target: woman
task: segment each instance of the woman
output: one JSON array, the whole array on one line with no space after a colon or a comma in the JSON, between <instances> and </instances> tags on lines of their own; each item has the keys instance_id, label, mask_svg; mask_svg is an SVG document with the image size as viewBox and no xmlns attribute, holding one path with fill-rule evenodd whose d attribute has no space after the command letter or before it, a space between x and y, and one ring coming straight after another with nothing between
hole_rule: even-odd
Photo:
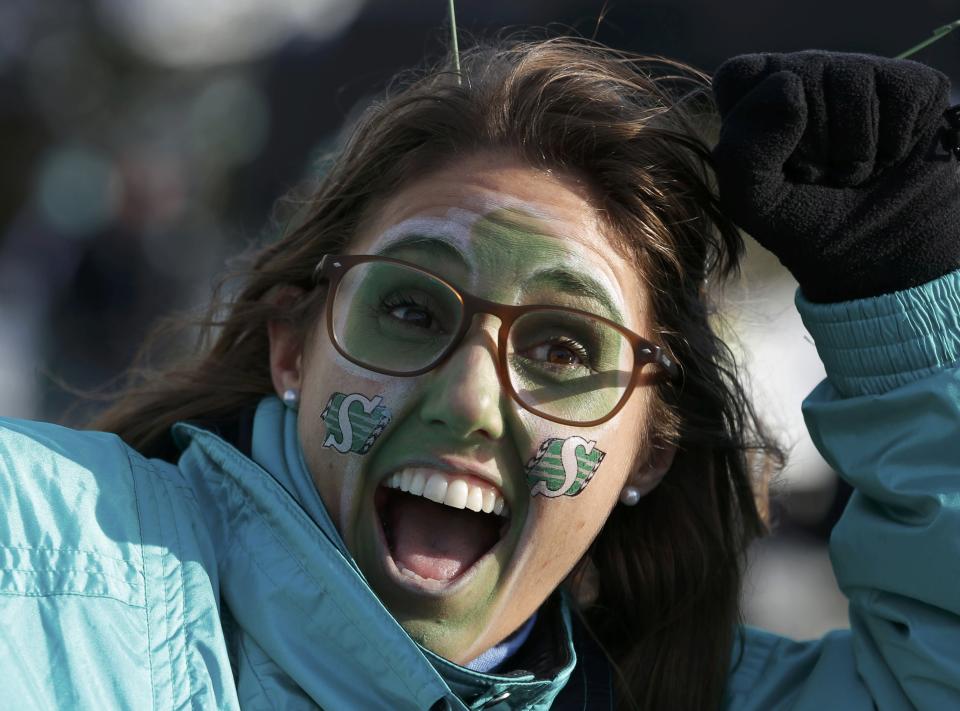
<instances>
[{"instance_id":1,"label":"woman","mask_svg":"<svg viewBox=\"0 0 960 711\"><path fill-rule=\"evenodd\" d=\"M652 79L643 64L581 41L557 40L476 50L462 57L460 73L433 72L366 112L287 235L258 254L245 287L229 306L211 347L186 364L142 377L94 425L121 437L6 421L2 432L3 664L7 703L37 707L356 708L871 708L946 707L959 699L956 508L957 332L960 202L953 163L929 155L944 116L946 88L941 76L917 65L838 55L747 56L726 64L715 83L724 124L716 156L723 206L711 189L711 154L697 131L710 122L710 103L690 79ZM742 391L729 353L710 328L707 282L734 272L741 247L734 218L783 259L802 283L799 304L831 375L806 404L811 431L826 457L859 489L834 538L835 565L851 601L852 632L797 644L736 626L743 552L764 527L756 501L777 450L763 435ZM838 115L838 99L854 90L854 120Z\"/></svg>"}]
</instances>

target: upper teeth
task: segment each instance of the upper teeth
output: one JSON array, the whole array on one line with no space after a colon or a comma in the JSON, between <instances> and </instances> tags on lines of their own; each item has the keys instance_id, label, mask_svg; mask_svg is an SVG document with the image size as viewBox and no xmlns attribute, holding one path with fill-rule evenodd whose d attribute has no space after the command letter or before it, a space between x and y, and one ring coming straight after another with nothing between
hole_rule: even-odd
<instances>
[{"instance_id":1,"label":"upper teeth","mask_svg":"<svg viewBox=\"0 0 960 711\"><path fill-rule=\"evenodd\" d=\"M505 517L509 517L509 509L504 499L493 486L483 486L453 475L449 475L433 470L414 468L405 468L392 475L384 482L384 486L399 490L459 509L465 508L479 512L492 513Z\"/></svg>"}]
</instances>

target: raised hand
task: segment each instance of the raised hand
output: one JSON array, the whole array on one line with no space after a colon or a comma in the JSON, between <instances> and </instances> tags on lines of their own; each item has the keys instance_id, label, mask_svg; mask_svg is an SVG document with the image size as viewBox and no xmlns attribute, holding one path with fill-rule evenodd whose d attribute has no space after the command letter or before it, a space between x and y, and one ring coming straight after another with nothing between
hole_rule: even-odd
<instances>
[{"instance_id":1,"label":"raised hand","mask_svg":"<svg viewBox=\"0 0 960 711\"><path fill-rule=\"evenodd\" d=\"M861 55L809 51L790 54L739 55L723 64L714 76L714 91L722 118L721 136L714 152L722 204L729 216L777 257L796 277L806 298L827 302L874 296L916 286L960 267L960 181L958 163L944 141L950 81L942 74L919 63Z\"/></svg>"}]
</instances>

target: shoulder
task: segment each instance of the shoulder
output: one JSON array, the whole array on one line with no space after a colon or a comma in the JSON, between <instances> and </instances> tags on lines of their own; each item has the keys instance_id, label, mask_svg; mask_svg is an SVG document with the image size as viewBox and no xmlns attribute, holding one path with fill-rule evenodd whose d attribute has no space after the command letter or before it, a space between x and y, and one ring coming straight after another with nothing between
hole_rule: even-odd
<instances>
[{"instance_id":1,"label":"shoulder","mask_svg":"<svg viewBox=\"0 0 960 711\"><path fill-rule=\"evenodd\" d=\"M39 498L63 498L65 503L85 503L101 494L105 494L98 510L101 520L108 511L124 510L134 501L139 484L156 479L175 485L179 483L176 467L158 460L148 460L123 442L117 435L105 432L77 430L49 423L5 418L0 419L0 492L7 500Z\"/></svg>"},{"instance_id":2,"label":"shoulder","mask_svg":"<svg viewBox=\"0 0 960 711\"><path fill-rule=\"evenodd\" d=\"M52 424L0 418L0 508L5 514L0 520L0 565L3 587L0 592L8 594L68 594L101 595L133 604L143 604L143 546L146 537L162 544L162 532L149 529L150 509L160 505L160 500L182 495L175 466L144 458L112 434L74 430Z\"/></svg>"},{"instance_id":3,"label":"shoulder","mask_svg":"<svg viewBox=\"0 0 960 711\"><path fill-rule=\"evenodd\" d=\"M0 645L0 661L6 693L28 707L136 708L185 706L192 700L206 709L216 699L235 699L218 616L215 570L201 512L174 465L144 458L112 434L71 430L50 424L0 419L0 598L0 629L18 644Z\"/></svg>"},{"instance_id":4,"label":"shoulder","mask_svg":"<svg viewBox=\"0 0 960 711\"><path fill-rule=\"evenodd\" d=\"M125 462L130 449L115 435L110 433L76 430L50 423L0 417L0 450L3 454L4 473L21 472L25 469L36 472L62 468L73 470L86 465L111 460L115 462Z\"/></svg>"},{"instance_id":5,"label":"shoulder","mask_svg":"<svg viewBox=\"0 0 960 711\"><path fill-rule=\"evenodd\" d=\"M6 510L22 513L20 534L28 536L30 528L57 529L71 519L87 519L99 522L105 528L125 527L123 512L136 508L134 471L148 468L147 463L117 437L107 433L79 431L47 423L0 419L0 498ZM8 516L5 534L9 536L17 534ZM34 515L27 519L28 508Z\"/></svg>"}]
</instances>

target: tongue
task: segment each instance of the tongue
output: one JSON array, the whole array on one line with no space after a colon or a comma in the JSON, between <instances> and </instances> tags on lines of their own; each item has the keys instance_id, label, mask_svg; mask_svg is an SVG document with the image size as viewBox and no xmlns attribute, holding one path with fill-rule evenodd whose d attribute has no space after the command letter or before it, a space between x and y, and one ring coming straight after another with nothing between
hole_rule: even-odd
<instances>
[{"instance_id":1,"label":"tongue","mask_svg":"<svg viewBox=\"0 0 960 711\"><path fill-rule=\"evenodd\" d=\"M398 566L408 569L423 578L446 581L451 580L467 569L498 541L501 519L494 515L452 508L426 499L397 492L392 497L384 519L388 525L393 557Z\"/></svg>"}]
</instances>

